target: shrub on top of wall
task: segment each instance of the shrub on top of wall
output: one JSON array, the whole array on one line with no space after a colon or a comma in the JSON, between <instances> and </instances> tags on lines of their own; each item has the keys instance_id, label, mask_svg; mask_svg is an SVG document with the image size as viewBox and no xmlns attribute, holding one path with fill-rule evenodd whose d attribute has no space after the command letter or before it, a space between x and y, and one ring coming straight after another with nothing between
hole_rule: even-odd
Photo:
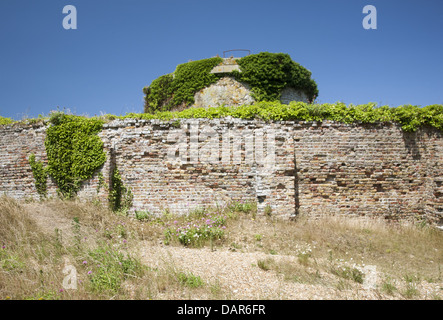
<instances>
[{"instance_id":1,"label":"shrub on top of wall","mask_svg":"<svg viewBox=\"0 0 443 320\"><path fill-rule=\"evenodd\" d=\"M397 107L382 106L378 107L375 103L371 103L362 105L347 105L343 103L327 104L309 104L302 102L292 102L288 105L282 104L278 102L260 102L253 105L247 105L226 107L226 106L207 108L192 108L177 112L160 112L153 114L137 114L131 113L119 118L146 119L153 119L170 120L184 118L220 118L230 116L235 118L248 119L259 119L267 121L317 121L330 120L339 122L350 123L360 122L361 123L394 122L399 123L404 131L415 131L420 127L428 125L443 131L443 105L430 105L422 108L417 106L406 105Z\"/></svg>"},{"instance_id":2,"label":"shrub on top of wall","mask_svg":"<svg viewBox=\"0 0 443 320\"><path fill-rule=\"evenodd\" d=\"M14 122L12 119L8 118L7 118L0 116L0 125L6 125L10 124Z\"/></svg>"}]
</instances>

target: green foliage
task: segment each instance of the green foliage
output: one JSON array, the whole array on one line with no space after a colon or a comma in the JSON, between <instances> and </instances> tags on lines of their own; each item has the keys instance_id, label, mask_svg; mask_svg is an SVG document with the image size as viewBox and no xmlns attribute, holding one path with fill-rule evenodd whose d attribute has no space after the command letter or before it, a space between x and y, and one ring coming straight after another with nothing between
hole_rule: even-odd
<instances>
[{"instance_id":1,"label":"green foliage","mask_svg":"<svg viewBox=\"0 0 443 320\"><path fill-rule=\"evenodd\" d=\"M177 274L177 278L182 285L192 288L196 288L200 287L204 285L204 281L202 280L200 276L196 276L191 272L180 272Z\"/></svg>"},{"instance_id":2,"label":"green foliage","mask_svg":"<svg viewBox=\"0 0 443 320\"><path fill-rule=\"evenodd\" d=\"M84 117L68 115L61 112L57 112L52 115L50 121L52 125L47 130L47 135L45 141L45 145L48 158L48 163L47 172L55 181L62 196L69 198L73 197L79 189L81 182L90 178L98 168L104 164L106 155L103 150L103 143L100 139L97 134L102 129L103 121L93 118L89 119Z\"/></svg>"},{"instance_id":3,"label":"green foliage","mask_svg":"<svg viewBox=\"0 0 443 320\"><path fill-rule=\"evenodd\" d=\"M182 244L186 246L192 246L196 247L204 245L206 241L211 240L209 241L223 239L226 221L226 217L220 212L209 213L201 210L191 212L188 216L189 220L183 223L178 223L176 220L173 225L166 228L164 232L165 238L167 243L174 239L179 241Z\"/></svg>"},{"instance_id":4,"label":"green foliage","mask_svg":"<svg viewBox=\"0 0 443 320\"><path fill-rule=\"evenodd\" d=\"M0 270L2 269L8 271L17 271L19 272L24 269L26 265L21 259L18 254L15 253L9 250L4 246L0 248Z\"/></svg>"},{"instance_id":5,"label":"green foliage","mask_svg":"<svg viewBox=\"0 0 443 320\"><path fill-rule=\"evenodd\" d=\"M139 211L135 211L135 218L140 221L149 221L153 219L154 217L154 215L148 211L144 211L143 210Z\"/></svg>"},{"instance_id":6,"label":"green foliage","mask_svg":"<svg viewBox=\"0 0 443 320\"><path fill-rule=\"evenodd\" d=\"M153 81L150 86L143 89L145 96L145 112L152 113L158 111L168 111L173 107L183 105L187 106L194 102L194 94L198 91L217 81L219 77L209 72L223 60L221 58L215 57L197 61L193 61L178 65L174 73L161 76Z\"/></svg>"},{"instance_id":7,"label":"green foliage","mask_svg":"<svg viewBox=\"0 0 443 320\"><path fill-rule=\"evenodd\" d=\"M0 125L6 125L10 124L14 122L14 120L0 116Z\"/></svg>"},{"instance_id":8,"label":"green foliage","mask_svg":"<svg viewBox=\"0 0 443 320\"><path fill-rule=\"evenodd\" d=\"M236 60L242 72L234 71L229 74L238 80L250 84L252 89L255 101L275 101L280 100L282 88L289 87L305 91L310 101L313 101L318 94L317 84L311 78L311 72L292 60L288 54L278 53L261 52L261 53L247 56ZM168 111L177 106L188 106L194 102L194 94L198 91L217 81L221 75L211 74L212 69L223 61L221 57L216 57L185 63L178 66L173 74L164 75L152 81L151 85L143 89L145 96L145 113Z\"/></svg>"},{"instance_id":9,"label":"green foliage","mask_svg":"<svg viewBox=\"0 0 443 320\"><path fill-rule=\"evenodd\" d=\"M273 101L280 100L280 95L283 88L287 87L292 87L306 92L310 101L313 101L318 94L317 84L311 78L311 72L292 60L289 54L262 52L257 54L246 56L237 60L238 65L240 66L241 72L237 71L233 73L238 80L244 82L248 83L251 87L254 94L253 96L256 101Z\"/></svg>"},{"instance_id":10,"label":"green foliage","mask_svg":"<svg viewBox=\"0 0 443 320\"><path fill-rule=\"evenodd\" d=\"M129 209L132 205L133 196L132 192L123 182L118 168L114 168L111 178L111 183L109 195L109 201L111 209L115 212L120 212L126 214Z\"/></svg>"},{"instance_id":11,"label":"green foliage","mask_svg":"<svg viewBox=\"0 0 443 320\"><path fill-rule=\"evenodd\" d=\"M36 162L34 153L33 155L32 153L29 158L29 162L32 170L36 189L40 197L46 197L47 193L47 174L46 169L41 161Z\"/></svg>"},{"instance_id":12,"label":"green foliage","mask_svg":"<svg viewBox=\"0 0 443 320\"><path fill-rule=\"evenodd\" d=\"M140 262L129 255L125 255L118 246L106 243L100 246L96 249L89 252L87 261L85 260L85 267L89 269L88 274L91 286L92 289L98 292L110 292L117 293L121 288L123 281L130 277L140 276L143 272L143 268Z\"/></svg>"},{"instance_id":13,"label":"green foliage","mask_svg":"<svg viewBox=\"0 0 443 320\"><path fill-rule=\"evenodd\" d=\"M222 58L215 57L213 58L205 59L197 61L192 61L184 64L178 65L174 74L175 75L173 83L174 91L173 104L178 105L184 103L188 105L194 103L194 94L198 91L217 81L219 78L215 75L209 72L217 65L222 62Z\"/></svg>"},{"instance_id":14,"label":"green foliage","mask_svg":"<svg viewBox=\"0 0 443 320\"><path fill-rule=\"evenodd\" d=\"M173 85L173 74L168 74L160 77L152 81L151 85L143 89L145 96L145 113L152 113L156 111L167 111L171 109L172 105L172 97L174 93L172 83Z\"/></svg>"},{"instance_id":15,"label":"green foliage","mask_svg":"<svg viewBox=\"0 0 443 320\"><path fill-rule=\"evenodd\" d=\"M342 278L352 280L358 283L362 284L364 280L364 273L357 268L348 266L337 266L339 267L335 267L331 268L331 273Z\"/></svg>"},{"instance_id":16,"label":"green foliage","mask_svg":"<svg viewBox=\"0 0 443 320\"><path fill-rule=\"evenodd\" d=\"M228 205L228 209L234 212L242 212L247 214L251 212L256 212L257 210L257 204L254 202L247 202L249 201L243 202L244 201L237 202L239 201L233 201Z\"/></svg>"},{"instance_id":17,"label":"green foliage","mask_svg":"<svg viewBox=\"0 0 443 320\"><path fill-rule=\"evenodd\" d=\"M175 119L198 118L206 118L210 119L230 116L235 118L248 119L260 119L266 121L319 121L328 120L346 123L369 123L392 122L399 123L404 131L415 131L419 128L428 125L443 131L443 105L432 105L421 108L417 106L411 106L407 105L398 107L378 106L374 103L370 103L362 105L349 105L339 102L332 104L309 104L302 102L292 102L287 105L275 102L260 102L253 105L232 106L228 107L224 106L208 108L191 108L178 112L160 112L153 114L137 114L131 113L121 118L144 119L157 119L168 121Z\"/></svg>"}]
</instances>

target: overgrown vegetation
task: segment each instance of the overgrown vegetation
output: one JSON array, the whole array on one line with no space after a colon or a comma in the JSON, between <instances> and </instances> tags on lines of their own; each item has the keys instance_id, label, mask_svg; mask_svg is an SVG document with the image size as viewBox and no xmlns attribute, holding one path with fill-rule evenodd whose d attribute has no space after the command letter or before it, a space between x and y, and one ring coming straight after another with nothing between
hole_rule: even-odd
<instances>
[{"instance_id":1,"label":"overgrown vegetation","mask_svg":"<svg viewBox=\"0 0 443 320\"><path fill-rule=\"evenodd\" d=\"M111 184L109 192L109 202L111 210L115 212L119 212L126 215L128 211L132 206L133 195L131 190L125 185L119 172L118 168L114 168L111 177Z\"/></svg>"},{"instance_id":2,"label":"overgrown vegetation","mask_svg":"<svg viewBox=\"0 0 443 320\"><path fill-rule=\"evenodd\" d=\"M0 116L0 125L5 125L12 124L14 121L12 119Z\"/></svg>"},{"instance_id":3,"label":"overgrown vegetation","mask_svg":"<svg viewBox=\"0 0 443 320\"><path fill-rule=\"evenodd\" d=\"M192 210L185 218L178 219L182 221L180 222L176 220L170 226L168 222L165 231L165 242L169 243L174 240L177 241L186 246L191 246L195 247L202 246L209 241L214 241L222 239L224 235L225 226L227 217L223 211L217 210L197 209Z\"/></svg>"},{"instance_id":4,"label":"overgrown vegetation","mask_svg":"<svg viewBox=\"0 0 443 320\"><path fill-rule=\"evenodd\" d=\"M281 91L286 87L290 87L303 91L307 94L309 101L313 101L317 97L319 92L315 81L311 77L311 72L292 60L288 54L278 53L261 52L261 53L246 56L237 60L237 62L240 67L241 72L233 71L235 78L242 82L248 83L251 87L253 93L253 97L257 102L264 101L279 101L281 97Z\"/></svg>"},{"instance_id":5,"label":"overgrown vegetation","mask_svg":"<svg viewBox=\"0 0 443 320\"><path fill-rule=\"evenodd\" d=\"M210 71L216 66L222 62L222 58L217 57L180 64L172 74L167 74L153 80L151 84L143 89L145 96L145 113L154 113L160 111L168 111L176 107L185 107L193 104L195 93L215 82L223 76L231 76L250 85L254 98L257 102L264 101L280 101L282 88L289 87L303 91L307 94L309 101L314 101L318 94L317 84L311 77L311 72L292 60L289 54L262 52L241 58L235 60L242 72L236 71L226 74L211 74Z\"/></svg>"},{"instance_id":6,"label":"overgrown vegetation","mask_svg":"<svg viewBox=\"0 0 443 320\"><path fill-rule=\"evenodd\" d=\"M325 216L315 219L301 217L295 221L281 220L275 217L256 215L255 209L239 202L212 208L191 210L188 215L179 216L169 212L159 216L141 220L118 215L101 205L54 199L41 202L22 204L5 196L0 199L0 299L187 299L192 298L241 299L241 287L237 293L227 289L231 285L229 277L211 278L200 270L191 270L170 259L161 260L151 259L155 264L148 264L139 253L160 251L166 248L182 248L192 256L201 248L212 246L215 252L209 252L210 257L234 251L232 258L249 261L249 266L240 266L268 274L282 275L278 290L293 283L306 286L303 291L314 292L317 297L347 299L355 297L368 298L362 292L372 293L376 299L441 299L443 286L442 233L434 228L426 226L393 224L373 219ZM225 217L222 237L213 241L208 240L190 244L177 238L159 245L165 238L164 230L207 221L209 216ZM363 265L375 265L377 274L372 292L363 289L369 275ZM68 274L63 271L67 265L76 269L76 288L65 288L65 281ZM332 290L335 295L326 297L320 294ZM272 295L259 298L278 298Z\"/></svg>"},{"instance_id":7,"label":"overgrown vegetation","mask_svg":"<svg viewBox=\"0 0 443 320\"><path fill-rule=\"evenodd\" d=\"M46 197L47 193L47 174L46 169L42 161L36 161L35 156L34 154L30 154L29 161L35 182L35 185L37 192L40 196L42 198Z\"/></svg>"},{"instance_id":8,"label":"overgrown vegetation","mask_svg":"<svg viewBox=\"0 0 443 320\"><path fill-rule=\"evenodd\" d=\"M262 102L252 105L248 105L227 107L225 106L210 108L191 108L178 112L160 112L153 114L141 114L129 113L121 118L144 119L155 119L168 120L184 118L206 118L210 119L230 116L235 118L248 119L258 119L266 121L319 121L328 120L346 123L371 123L394 122L399 123L404 131L414 131L423 126L431 126L439 130L443 130L443 105L431 105L423 107L408 105L403 105L398 107L378 106L374 103L370 103L363 105L347 105L343 103L325 104L309 104L301 102L292 102L288 105L282 104L278 102Z\"/></svg>"},{"instance_id":9,"label":"overgrown vegetation","mask_svg":"<svg viewBox=\"0 0 443 320\"><path fill-rule=\"evenodd\" d=\"M69 115L62 112L56 112L51 115L50 120L51 125L47 128L45 143L45 147L48 160L48 164L45 168L42 162L36 162L34 153L30 155L29 160L34 176L36 188L40 196L46 196L46 179L47 175L51 176L57 184L59 194L63 197L68 198L75 196L79 189L82 181L89 179L99 167L103 165L105 161L105 154L103 150L103 143L97 135L102 129L103 121L96 118L88 118L79 116Z\"/></svg>"},{"instance_id":10,"label":"overgrown vegetation","mask_svg":"<svg viewBox=\"0 0 443 320\"><path fill-rule=\"evenodd\" d=\"M219 77L209 72L223 60L221 58L215 57L197 61L193 61L178 65L174 73L161 76L153 81L150 86L144 88L143 91L145 95L145 112L152 113L156 111L168 111L177 106L188 106L194 102L194 94L198 91L217 81Z\"/></svg>"},{"instance_id":11,"label":"overgrown vegetation","mask_svg":"<svg viewBox=\"0 0 443 320\"><path fill-rule=\"evenodd\" d=\"M404 131L415 131L422 126L430 126L443 131L443 105L439 104L430 105L423 107L411 105L404 105L396 107L379 106L375 103L371 103L360 105L347 104L339 102L331 104L309 104L301 102L292 102L287 105L276 102L260 102L253 105L210 107L212 108L191 108L176 112L165 111L152 114L148 113L128 113L124 116L108 115L83 119L82 120L100 123L117 119L139 119L148 120L157 119L167 121L174 120L174 126L180 119L197 118L205 118L209 119L231 117L251 120L256 119L266 121L322 121L327 120L345 123L355 123L370 124L388 122L399 123ZM81 116L69 116L81 119Z\"/></svg>"}]
</instances>

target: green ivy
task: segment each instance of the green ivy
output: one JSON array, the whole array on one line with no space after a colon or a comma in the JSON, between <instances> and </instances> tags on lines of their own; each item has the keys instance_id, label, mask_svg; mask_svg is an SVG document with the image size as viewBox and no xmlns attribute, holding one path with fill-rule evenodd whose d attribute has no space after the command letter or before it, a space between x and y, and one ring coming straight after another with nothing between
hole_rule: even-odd
<instances>
[{"instance_id":1,"label":"green ivy","mask_svg":"<svg viewBox=\"0 0 443 320\"><path fill-rule=\"evenodd\" d=\"M36 189L40 197L46 197L47 193L47 173L46 169L41 161L36 162L34 153L33 155L32 153L29 158L29 162L32 170Z\"/></svg>"},{"instance_id":2,"label":"green ivy","mask_svg":"<svg viewBox=\"0 0 443 320\"><path fill-rule=\"evenodd\" d=\"M246 56L236 60L240 68L241 72L235 71L233 73L238 80L244 82L248 83L251 87L253 94L253 98L257 101L276 101L280 100L282 88L290 87L304 91L308 96L309 101L313 101L318 94L317 84L311 78L311 72L292 60L289 54L262 52L257 54Z\"/></svg>"},{"instance_id":3,"label":"green ivy","mask_svg":"<svg viewBox=\"0 0 443 320\"><path fill-rule=\"evenodd\" d=\"M125 214L132 205L133 197L132 191L123 183L120 173L118 168L114 168L111 177L111 182L109 194L109 201L111 209L115 212L121 212Z\"/></svg>"},{"instance_id":4,"label":"green ivy","mask_svg":"<svg viewBox=\"0 0 443 320\"><path fill-rule=\"evenodd\" d=\"M178 65L174 73L161 76L153 81L150 86L143 89L145 96L145 112L151 113L157 111L167 111L174 107L182 105L187 106L194 103L194 96L196 92L206 87L220 79L217 75L209 73L213 68L222 62L222 58L217 57L194 61Z\"/></svg>"},{"instance_id":5,"label":"green ivy","mask_svg":"<svg viewBox=\"0 0 443 320\"><path fill-rule=\"evenodd\" d=\"M10 124L14 122L14 120L0 116L0 125L6 125Z\"/></svg>"},{"instance_id":6,"label":"green ivy","mask_svg":"<svg viewBox=\"0 0 443 320\"><path fill-rule=\"evenodd\" d=\"M255 101L279 101L282 89L289 87L304 91L310 101L314 101L318 94L317 84L311 78L311 72L292 60L288 54L278 53L261 52L261 53L247 56L236 60L242 72L234 71L228 74L240 81L250 84ZM194 97L195 93L215 82L222 76L227 74L210 74L211 70L222 62L222 58L216 57L180 64L176 69L174 73L161 76L153 81L150 86L143 89L145 96L145 113L151 113L167 111L180 106L186 107L194 103Z\"/></svg>"},{"instance_id":7,"label":"green ivy","mask_svg":"<svg viewBox=\"0 0 443 320\"><path fill-rule=\"evenodd\" d=\"M95 171L104 164L106 156L103 150L103 143L97 135L102 129L103 121L95 118L89 119L81 116L67 115L58 111L50 117L51 126L47 130L47 135L45 141L45 145L48 158L48 163L47 172L56 182L59 191L63 197L71 198L78 192L81 182L92 177Z\"/></svg>"},{"instance_id":8,"label":"green ivy","mask_svg":"<svg viewBox=\"0 0 443 320\"><path fill-rule=\"evenodd\" d=\"M172 108L173 86L173 74L168 74L160 77L152 81L151 85L143 89L145 96L145 113L152 113L156 111L167 111Z\"/></svg>"},{"instance_id":9,"label":"green ivy","mask_svg":"<svg viewBox=\"0 0 443 320\"><path fill-rule=\"evenodd\" d=\"M443 105L430 105L422 108L417 106L412 106L408 105L396 107L382 106L378 106L374 103L359 105L347 105L339 102L334 104L309 104L302 102L292 102L288 105L277 102L260 102L253 105L232 106L228 107L224 106L208 108L191 108L178 112L158 112L154 114L140 114L130 113L120 118L143 119L158 119L168 121L179 119L194 118L206 118L210 119L230 116L235 118L248 119L259 119L267 121L318 121L329 120L346 123L365 123L394 122L399 123L404 131L415 131L419 128L427 125L443 131Z\"/></svg>"}]
</instances>

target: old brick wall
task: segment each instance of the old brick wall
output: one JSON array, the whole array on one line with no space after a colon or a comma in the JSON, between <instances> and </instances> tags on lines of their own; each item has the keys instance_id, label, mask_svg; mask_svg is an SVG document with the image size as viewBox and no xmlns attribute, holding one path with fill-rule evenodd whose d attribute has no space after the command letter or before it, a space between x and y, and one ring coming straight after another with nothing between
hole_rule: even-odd
<instances>
[{"instance_id":1,"label":"old brick wall","mask_svg":"<svg viewBox=\"0 0 443 320\"><path fill-rule=\"evenodd\" d=\"M442 133L432 128L424 128L414 133L404 133L397 124L345 124L326 121L319 123L290 121L269 123L258 121L225 118L221 119L192 119L166 122L157 120L115 120L106 124L100 134L107 156L107 161L100 171L108 184L112 167L117 166L126 185L130 187L134 195L133 210L145 210L159 214L167 211L183 213L203 205L223 205L230 201L257 201L261 213L268 204L273 208L273 214L288 216L298 213L315 215L331 213L410 218L424 217L439 224L443 210L443 144ZM29 154L34 153L37 159L46 161L44 142L46 129L44 125L28 125L0 126L0 192L18 199L38 198L28 160ZM107 195L105 188L98 189L98 173L84 184L79 194L80 198L106 201ZM56 196L56 185L48 178L48 194Z\"/></svg>"}]
</instances>

